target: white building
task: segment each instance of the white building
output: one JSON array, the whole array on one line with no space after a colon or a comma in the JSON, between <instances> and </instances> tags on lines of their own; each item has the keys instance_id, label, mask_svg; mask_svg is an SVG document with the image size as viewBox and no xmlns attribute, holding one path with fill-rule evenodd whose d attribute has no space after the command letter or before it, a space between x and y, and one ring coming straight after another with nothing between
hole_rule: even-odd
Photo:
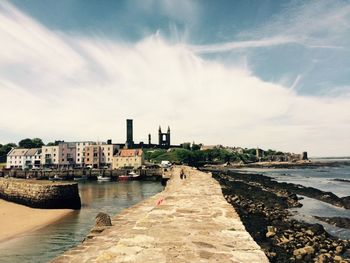
<instances>
[{"instance_id":1,"label":"white building","mask_svg":"<svg viewBox=\"0 0 350 263\"><path fill-rule=\"evenodd\" d=\"M6 168L19 168L24 169L25 167L25 154L27 153L28 149L18 148L12 148L8 154L7 155L7 159Z\"/></svg>"},{"instance_id":2,"label":"white building","mask_svg":"<svg viewBox=\"0 0 350 263\"><path fill-rule=\"evenodd\" d=\"M28 150L25 154L25 159L24 157L25 162L24 167L25 168L31 169L35 167L35 168L39 168L41 165L41 155L42 149L40 148L31 148L33 149L28 149Z\"/></svg>"},{"instance_id":3,"label":"white building","mask_svg":"<svg viewBox=\"0 0 350 263\"><path fill-rule=\"evenodd\" d=\"M117 150L119 150L119 146L111 144L100 145L101 149L101 162L102 166L105 166L112 167L113 161L113 157L116 152L117 154Z\"/></svg>"},{"instance_id":4,"label":"white building","mask_svg":"<svg viewBox=\"0 0 350 263\"><path fill-rule=\"evenodd\" d=\"M85 147L88 146L95 144L94 142L90 141L86 141L84 142L77 142L75 143L76 147L76 165L80 167L84 167L85 165Z\"/></svg>"}]
</instances>

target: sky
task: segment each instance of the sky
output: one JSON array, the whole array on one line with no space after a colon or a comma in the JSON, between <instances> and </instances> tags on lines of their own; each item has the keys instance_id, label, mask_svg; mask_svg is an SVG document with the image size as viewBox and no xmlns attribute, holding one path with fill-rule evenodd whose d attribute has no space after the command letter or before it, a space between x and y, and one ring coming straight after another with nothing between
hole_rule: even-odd
<instances>
[{"instance_id":1,"label":"sky","mask_svg":"<svg viewBox=\"0 0 350 263\"><path fill-rule=\"evenodd\" d=\"M299 153L307 150L311 156L350 156L350 1L330 0L309 1L265 0L219 1L203 0L119 0L62 0L58 1L36 0L0 0L0 143L17 142L23 138L41 137L45 142L61 139L68 141L101 140L125 141L125 119L134 118L134 141L147 141L149 132L156 143L159 124L165 131L169 124L172 132L172 143L193 142L209 145L218 144L280 150Z\"/></svg>"}]
</instances>

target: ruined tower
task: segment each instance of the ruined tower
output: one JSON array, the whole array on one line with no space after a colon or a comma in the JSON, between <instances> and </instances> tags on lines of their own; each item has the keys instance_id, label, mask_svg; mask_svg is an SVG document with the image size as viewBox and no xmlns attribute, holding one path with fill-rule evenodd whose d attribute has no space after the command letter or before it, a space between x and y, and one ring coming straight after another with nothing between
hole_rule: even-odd
<instances>
[{"instance_id":1,"label":"ruined tower","mask_svg":"<svg viewBox=\"0 0 350 263\"><path fill-rule=\"evenodd\" d=\"M166 133L163 133L160 126L159 125L158 136L158 146L162 148L170 148L171 143L170 140L170 128L168 125L168 129Z\"/></svg>"}]
</instances>

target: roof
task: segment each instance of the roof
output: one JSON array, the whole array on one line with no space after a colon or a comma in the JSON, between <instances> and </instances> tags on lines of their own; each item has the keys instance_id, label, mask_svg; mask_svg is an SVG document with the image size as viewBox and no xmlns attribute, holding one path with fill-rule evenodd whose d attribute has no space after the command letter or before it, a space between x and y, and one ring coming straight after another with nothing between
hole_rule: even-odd
<instances>
[{"instance_id":1,"label":"roof","mask_svg":"<svg viewBox=\"0 0 350 263\"><path fill-rule=\"evenodd\" d=\"M41 151L41 148L30 148L32 149L28 149L28 150L25 154L25 156L33 156L37 154L40 149Z\"/></svg>"},{"instance_id":2,"label":"roof","mask_svg":"<svg viewBox=\"0 0 350 263\"><path fill-rule=\"evenodd\" d=\"M142 156L143 152L142 149L122 149L118 154L119 157L129 157Z\"/></svg>"},{"instance_id":3,"label":"roof","mask_svg":"<svg viewBox=\"0 0 350 263\"><path fill-rule=\"evenodd\" d=\"M29 149L19 148L13 148L8 154L8 156L24 156L28 150Z\"/></svg>"}]
</instances>

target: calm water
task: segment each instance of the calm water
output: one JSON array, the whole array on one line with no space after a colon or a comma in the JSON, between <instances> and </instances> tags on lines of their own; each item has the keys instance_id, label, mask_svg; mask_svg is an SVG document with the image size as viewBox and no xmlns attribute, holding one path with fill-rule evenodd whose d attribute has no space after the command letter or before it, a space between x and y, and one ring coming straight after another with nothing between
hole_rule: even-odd
<instances>
[{"instance_id":1,"label":"calm water","mask_svg":"<svg viewBox=\"0 0 350 263\"><path fill-rule=\"evenodd\" d=\"M94 220L97 213L101 211L113 216L123 209L131 206L163 190L163 188L159 182L147 182L133 181L131 182L93 182L79 183L79 189L82 202L82 209L78 211L73 212L62 219L48 226L2 243L0 243L0 262L22 263L25 262L46 262L82 241L94 224Z\"/></svg>"},{"instance_id":2,"label":"calm water","mask_svg":"<svg viewBox=\"0 0 350 263\"><path fill-rule=\"evenodd\" d=\"M313 169L305 168L307 169L260 169L250 168L237 170L239 171L243 171L255 173L260 173L274 178L280 182L288 182L309 187L313 187L324 191L328 191L332 192L340 197L349 196L350 194L350 182L344 182L334 181L334 179L343 179L350 180L350 165L344 165L337 167L320 167ZM333 217L337 216L350 218L350 210L339 208L329 204L310 198L304 197L304 199L300 201L303 205L303 207L294 209L296 218L312 223L319 223L323 225L328 232L341 238L350 239L350 230L348 229L337 228L317 220L313 216Z\"/></svg>"}]
</instances>

